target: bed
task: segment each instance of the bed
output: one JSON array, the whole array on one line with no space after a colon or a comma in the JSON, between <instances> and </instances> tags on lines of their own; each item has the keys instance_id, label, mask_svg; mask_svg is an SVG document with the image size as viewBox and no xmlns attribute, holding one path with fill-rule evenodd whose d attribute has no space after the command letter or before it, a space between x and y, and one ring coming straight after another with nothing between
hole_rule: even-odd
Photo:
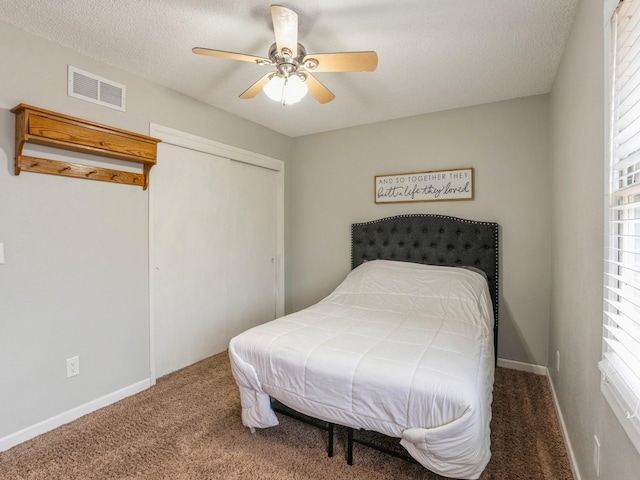
<instances>
[{"instance_id":1,"label":"bed","mask_svg":"<svg viewBox=\"0 0 640 480\"><path fill-rule=\"evenodd\" d=\"M333 424L372 431L397 438L412 458L434 473L453 478L474 479L480 476L490 458L490 426L498 311L498 224L437 215L403 215L352 225L352 270L331 294L313 306L251 329L233 338L228 346L232 372L240 391L243 424L251 429L272 427L279 423L271 405L272 398L300 413Z\"/></svg>"}]
</instances>

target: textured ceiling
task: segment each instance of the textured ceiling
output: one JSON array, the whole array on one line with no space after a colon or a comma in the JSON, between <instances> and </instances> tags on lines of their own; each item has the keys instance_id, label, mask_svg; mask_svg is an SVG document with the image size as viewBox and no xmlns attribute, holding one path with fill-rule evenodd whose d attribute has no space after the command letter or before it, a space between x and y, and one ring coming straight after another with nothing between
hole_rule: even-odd
<instances>
[{"instance_id":1,"label":"textured ceiling","mask_svg":"<svg viewBox=\"0 0 640 480\"><path fill-rule=\"evenodd\" d=\"M373 50L379 54L379 68L373 73L319 73L315 76L337 96L333 102L321 106L309 95L296 105L283 107L261 94L251 100L241 100L237 96L266 72L268 67L192 54L191 48L197 46L267 57L270 46L274 41L268 0L0 0L0 19L18 27L252 121L292 137L367 123L550 92L575 12L578 0L324 0L313 1L293 0L281 3L299 14L299 40L309 53Z\"/></svg>"}]
</instances>

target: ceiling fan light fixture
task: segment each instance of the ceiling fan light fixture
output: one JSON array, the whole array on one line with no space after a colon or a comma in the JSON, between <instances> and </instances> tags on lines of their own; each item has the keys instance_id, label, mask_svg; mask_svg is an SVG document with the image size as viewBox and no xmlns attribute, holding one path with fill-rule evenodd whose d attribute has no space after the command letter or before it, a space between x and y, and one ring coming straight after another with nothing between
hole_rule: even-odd
<instances>
[{"instance_id":1,"label":"ceiling fan light fixture","mask_svg":"<svg viewBox=\"0 0 640 480\"><path fill-rule=\"evenodd\" d=\"M270 80L263 88L263 90L268 97L273 100L279 102L283 105L291 105L299 102L307 93L308 89L303 79L299 74L284 76L276 74Z\"/></svg>"},{"instance_id":2,"label":"ceiling fan light fixture","mask_svg":"<svg viewBox=\"0 0 640 480\"><path fill-rule=\"evenodd\" d=\"M263 90L266 95L272 100L277 101L281 101L284 85L284 77L277 75L273 75L267 84L264 85Z\"/></svg>"},{"instance_id":3,"label":"ceiling fan light fixture","mask_svg":"<svg viewBox=\"0 0 640 480\"><path fill-rule=\"evenodd\" d=\"M307 86L301 76L297 74L288 77L285 83L284 94L284 104L290 104L297 103L307 94L308 90Z\"/></svg>"}]
</instances>

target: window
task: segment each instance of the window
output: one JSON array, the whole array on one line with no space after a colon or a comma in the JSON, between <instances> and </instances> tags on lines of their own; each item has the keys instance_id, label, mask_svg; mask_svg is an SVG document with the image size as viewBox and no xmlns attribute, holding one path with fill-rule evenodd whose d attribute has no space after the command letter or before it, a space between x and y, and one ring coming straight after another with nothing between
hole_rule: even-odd
<instances>
[{"instance_id":1,"label":"window","mask_svg":"<svg viewBox=\"0 0 640 480\"><path fill-rule=\"evenodd\" d=\"M607 172L607 194L608 204L605 210L605 256L603 338L603 355L599 365L602 375L601 390L636 447L640 452L640 214L640 0L623 0L618 6L611 21L611 70L613 74L611 81L611 114L610 160Z\"/></svg>"}]
</instances>

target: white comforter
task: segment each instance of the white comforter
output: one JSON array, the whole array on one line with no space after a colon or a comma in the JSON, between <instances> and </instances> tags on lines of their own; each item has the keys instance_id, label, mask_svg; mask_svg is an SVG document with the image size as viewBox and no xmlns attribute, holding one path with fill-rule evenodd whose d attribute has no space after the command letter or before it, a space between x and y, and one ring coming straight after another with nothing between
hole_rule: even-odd
<instances>
[{"instance_id":1,"label":"white comforter","mask_svg":"<svg viewBox=\"0 0 640 480\"><path fill-rule=\"evenodd\" d=\"M232 371L240 390L243 424L253 429L275 426L279 422L270 407L269 395L300 412L336 424L375 431L398 438L412 457L430 470L444 476L473 479L480 476L490 458L490 424L494 366L492 330L493 314L486 280L479 274L465 269L376 260L365 263L352 271L334 292L316 305L249 330L232 339L229 346Z\"/></svg>"}]
</instances>

